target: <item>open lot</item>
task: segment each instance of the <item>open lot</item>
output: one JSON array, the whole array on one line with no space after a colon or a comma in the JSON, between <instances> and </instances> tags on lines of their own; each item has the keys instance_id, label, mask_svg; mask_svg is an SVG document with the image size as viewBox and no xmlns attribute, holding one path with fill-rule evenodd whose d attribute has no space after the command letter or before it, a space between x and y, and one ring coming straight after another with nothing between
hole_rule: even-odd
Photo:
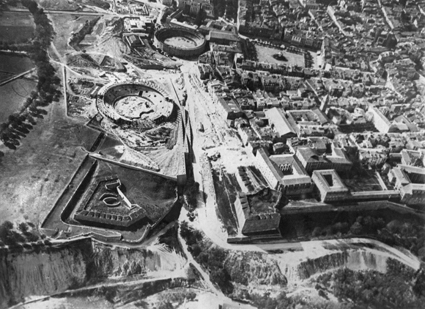
<instances>
[{"instance_id":1,"label":"open lot","mask_svg":"<svg viewBox=\"0 0 425 309\"><path fill-rule=\"evenodd\" d=\"M34 33L35 27L33 20L32 15L29 13L12 12L4 11L0 17L0 41L11 43L15 43L24 42L27 40L32 38Z\"/></svg>"},{"instance_id":2,"label":"open lot","mask_svg":"<svg viewBox=\"0 0 425 309\"><path fill-rule=\"evenodd\" d=\"M257 45L255 46L257 53L258 57L258 61L263 62L282 64L285 64L293 66L296 65L303 67L305 66L305 64L304 55L300 54L296 54L287 52L287 51L275 48ZM278 53L282 53L282 55L289 61L280 61L274 58L273 55L278 54Z\"/></svg>"}]
</instances>

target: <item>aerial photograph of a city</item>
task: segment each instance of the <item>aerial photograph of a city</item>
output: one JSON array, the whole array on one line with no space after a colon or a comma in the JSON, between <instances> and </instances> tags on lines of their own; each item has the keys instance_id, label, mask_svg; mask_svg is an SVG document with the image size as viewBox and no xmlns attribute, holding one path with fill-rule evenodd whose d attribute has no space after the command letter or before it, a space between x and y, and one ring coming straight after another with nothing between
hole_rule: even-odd
<instances>
[{"instance_id":1,"label":"aerial photograph of a city","mask_svg":"<svg viewBox=\"0 0 425 309\"><path fill-rule=\"evenodd\" d=\"M425 0L0 0L0 309L70 309L113 308L174 309L425 309Z\"/></svg>"}]
</instances>

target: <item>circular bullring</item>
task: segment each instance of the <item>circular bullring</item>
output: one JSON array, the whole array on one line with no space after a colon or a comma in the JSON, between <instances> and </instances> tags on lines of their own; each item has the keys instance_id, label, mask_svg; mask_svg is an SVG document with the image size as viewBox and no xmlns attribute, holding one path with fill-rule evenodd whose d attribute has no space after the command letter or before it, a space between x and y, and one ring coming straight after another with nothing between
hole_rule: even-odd
<instances>
[{"instance_id":1,"label":"circular bullring","mask_svg":"<svg viewBox=\"0 0 425 309\"><path fill-rule=\"evenodd\" d=\"M113 83L106 85L99 90L97 97L97 105L98 109L102 115L116 122L125 122L130 123L142 120L149 120L155 122L159 122L168 119L173 112L175 103L168 98L167 94L153 82L149 81L142 81L138 83Z\"/></svg>"},{"instance_id":2,"label":"circular bullring","mask_svg":"<svg viewBox=\"0 0 425 309\"><path fill-rule=\"evenodd\" d=\"M202 34L194 30L181 28L163 28L159 30L155 33L154 41L154 45L168 54L173 56L182 57L189 57L198 56L204 52L206 44L206 40Z\"/></svg>"}]
</instances>

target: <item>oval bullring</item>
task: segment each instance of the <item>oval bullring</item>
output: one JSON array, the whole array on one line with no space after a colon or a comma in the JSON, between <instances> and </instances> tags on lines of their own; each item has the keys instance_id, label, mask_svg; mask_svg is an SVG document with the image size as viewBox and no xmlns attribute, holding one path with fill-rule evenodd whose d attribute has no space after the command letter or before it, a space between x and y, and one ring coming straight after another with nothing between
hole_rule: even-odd
<instances>
[{"instance_id":1,"label":"oval bullring","mask_svg":"<svg viewBox=\"0 0 425 309\"><path fill-rule=\"evenodd\" d=\"M136 83L113 83L106 85L100 89L97 95L97 108L102 115L118 123L132 123L142 121L152 121L157 123L166 120L172 115L175 108L174 102L170 100L165 92L153 82L149 81L143 81Z\"/></svg>"},{"instance_id":2,"label":"oval bullring","mask_svg":"<svg viewBox=\"0 0 425 309\"><path fill-rule=\"evenodd\" d=\"M196 31L190 29L178 28L162 28L155 33L154 42L154 46L160 49L170 55L180 57L191 57L198 56L204 52L206 44L206 40L202 34Z\"/></svg>"}]
</instances>

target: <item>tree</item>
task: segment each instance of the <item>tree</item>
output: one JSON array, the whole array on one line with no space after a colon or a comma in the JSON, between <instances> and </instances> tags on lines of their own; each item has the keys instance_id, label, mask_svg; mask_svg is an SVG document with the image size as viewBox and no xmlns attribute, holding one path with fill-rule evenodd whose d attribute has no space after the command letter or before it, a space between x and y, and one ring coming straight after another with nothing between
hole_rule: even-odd
<instances>
[{"instance_id":1,"label":"tree","mask_svg":"<svg viewBox=\"0 0 425 309\"><path fill-rule=\"evenodd\" d=\"M351 233L355 235L360 235L363 231L363 226L358 222L356 222L351 226L350 231Z\"/></svg>"},{"instance_id":2,"label":"tree","mask_svg":"<svg viewBox=\"0 0 425 309\"><path fill-rule=\"evenodd\" d=\"M392 221L388 223L386 227L387 227L388 230L392 233L398 233L400 231L401 223L400 221L396 220L392 220Z\"/></svg>"},{"instance_id":3,"label":"tree","mask_svg":"<svg viewBox=\"0 0 425 309\"><path fill-rule=\"evenodd\" d=\"M191 301L195 300L196 296L196 293L192 291L191 291L187 293L186 298L190 301Z\"/></svg>"},{"instance_id":4,"label":"tree","mask_svg":"<svg viewBox=\"0 0 425 309\"><path fill-rule=\"evenodd\" d=\"M191 252L194 257L196 257L200 254L202 250L198 244L194 244L191 248Z\"/></svg>"},{"instance_id":5,"label":"tree","mask_svg":"<svg viewBox=\"0 0 425 309\"><path fill-rule=\"evenodd\" d=\"M348 232L349 230L349 224L346 222L338 222L335 224L334 225L333 229L334 227L335 232L339 232L344 234Z\"/></svg>"},{"instance_id":6,"label":"tree","mask_svg":"<svg viewBox=\"0 0 425 309\"><path fill-rule=\"evenodd\" d=\"M3 227L8 230L14 229L13 228L13 223L7 220L3 222L2 227Z\"/></svg>"},{"instance_id":7,"label":"tree","mask_svg":"<svg viewBox=\"0 0 425 309\"><path fill-rule=\"evenodd\" d=\"M36 233L26 232L24 233L23 233L28 242L35 242L39 240L39 236Z\"/></svg>"},{"instance_id":8,"label":"tree","mask_svg":"<svg viewBox=\"0 0 425 309\"><path fill-rule=\"evenodd\" d=\"M320 227L315 227L313 231L312 232L312 236L315 237L321 236L322 230Z\"/></svg>"},{"instance_id":9,"label":"tree","mask_svg":"<svg viewBox=\"0 0 425 309\"><path fill-rule=\"evenodd\" d=\"M169 302L165 302L161 303L158 307L158 309L172 309L174 308L172 304Z\"/></svg>"},{"instance_id":10,"label":"tree","mask_svg":"<svg viewBox=\"0 0 425 309\"><path fill-rule=\"evenodd\" d=\"M233 287L229 273L223 268L220 268L213 270L210 275L210 277L211 281L217 284L224 293L229 294L233 292Z\"/></svg>"},{"instance_id":11,"label":"tree","mask_svg":"<svg viewBox=\"0 0 425 309\"><path fill-rule=\"evenodd\" d=\"M27 232L29 228L27 224L25 223L27 222L21 222L18 226L19 229L22 233L26 233Z\"/></svg>"},{"instance_id":12,"label":"tree","mask_svg":"<svg viewBox=\"0 0 425 309\"><path fill-rule=\"evenodd\" d=\"M288 308L290 304L290 299L287 297L286 292L282 291L276 298L276 300L278 304L277 309L286 308Z\"/></svg>"}]
</instances>

